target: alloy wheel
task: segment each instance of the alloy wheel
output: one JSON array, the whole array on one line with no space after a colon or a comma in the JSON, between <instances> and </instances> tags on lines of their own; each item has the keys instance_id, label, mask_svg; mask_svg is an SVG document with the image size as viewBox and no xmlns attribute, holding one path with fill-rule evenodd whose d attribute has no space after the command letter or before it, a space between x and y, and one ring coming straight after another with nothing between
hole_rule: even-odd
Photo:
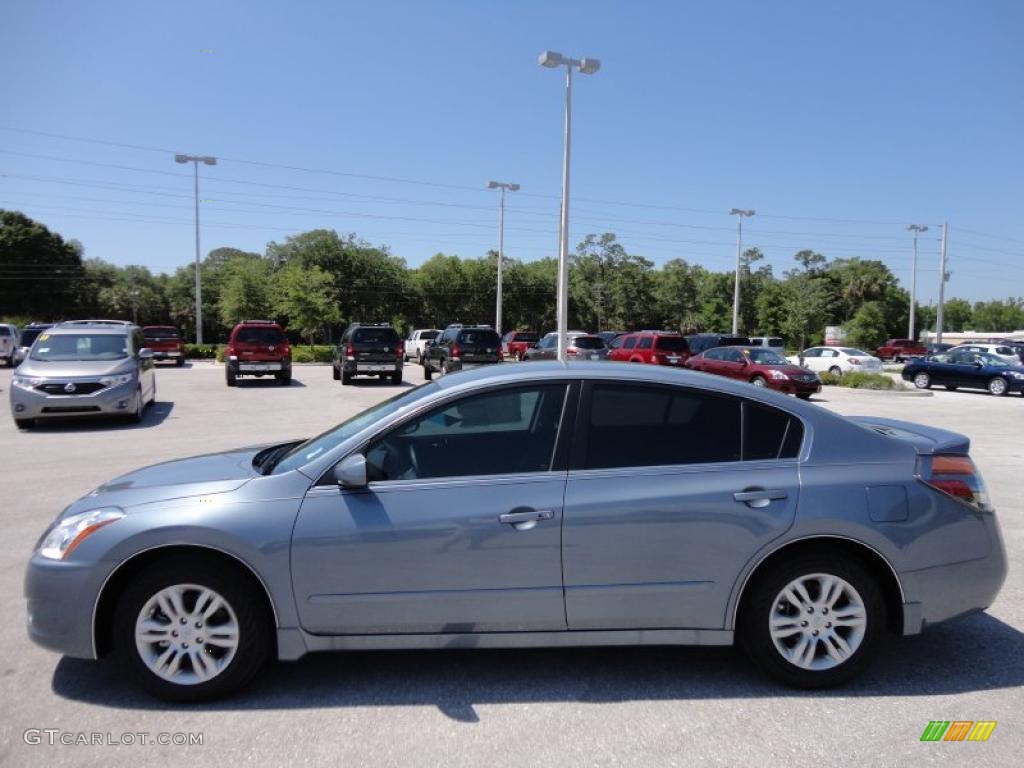
<instances>
[{"instance_id":1,"label":"alloy wheel","mask_svg":"<svg viewBox=\"0 0 1024 768\"><path fill-rule=\"evenodd\" d=\"M238 649L240 633L238 618L228 601L214 590L195 584L178 584L161 589L144 604L135 622L135 644L139 656L150 672L162 679L178 685L194 685L206 682L220 675L233 659Z\"/></svg>"},{"instance_id":2,"label":"alloy wheel","mask_svg":"<svg viewBox=\"0 0 1024 768\"><path fill-rule=\"evenodd\" d=\"M832 669L846 662L858 649L864 640L867 627L867 612L862 597L849 582L837 576L824 573L813 573L793 579L778 593L769 616L769 632L776 650L789 663L801 669L816 671Z\"/></svg>"},{"instance_id":3,"label":"alloy wheel","mask_svg":"<svg viewBox=\"0 0 1024 768\"><path fill-rule=\"evenodd\" d=\"M988 386L988 390L992 395L999 396L1005 395L1007 391L1007 383L1002 377L996 377L991 379Z\"/></svg>"},{"instance_id":4,"label":"alloy wheel","mask_svg":"<svg viewBox=\"0 0 1024 768\"><path fill-rule=\"evenodd\" d=\"M928 389L930 386L930 377L927 373L921 372L914 377L914 384L916 388L923 389Z\"/></svg>"}]
</instances>

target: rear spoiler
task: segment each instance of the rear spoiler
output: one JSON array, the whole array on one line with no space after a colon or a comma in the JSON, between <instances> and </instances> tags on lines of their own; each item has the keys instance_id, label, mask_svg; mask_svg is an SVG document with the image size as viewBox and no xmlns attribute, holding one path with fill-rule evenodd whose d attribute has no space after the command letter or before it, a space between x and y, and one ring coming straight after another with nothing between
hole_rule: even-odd
<instances>
[{"instance_id":1,"label":"rear spoiler","mask_svg":"<svg viewBox=\"0 0 1024 768\"><path fill-rule=\"evenodd\" d=\"M926 455L944 453L968 455L970 447L970 439L965 435L916 423L893 419L858 416L848 418L860 425L883 435L911 443L919 455Z\"/></svg>"}]
</instances>

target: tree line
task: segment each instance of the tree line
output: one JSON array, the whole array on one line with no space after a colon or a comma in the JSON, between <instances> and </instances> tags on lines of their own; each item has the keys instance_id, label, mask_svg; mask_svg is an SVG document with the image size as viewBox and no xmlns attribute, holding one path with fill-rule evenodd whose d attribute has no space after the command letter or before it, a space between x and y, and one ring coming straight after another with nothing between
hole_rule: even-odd
<instances>
[{"instance_id":1,"label":"tree line","mask_svg":"<svg viewBox=\"0 0 1024 768\"><path fill-rule=\"evenodd\" d=\"M261 254L223 246L210 251L201 263L204 339L222 342L237 320L273 317L307 340L334 341L349 322L389 322L403 332L412 327L443 327L450 322L493 323L495 315L497 253L470 259L440 252L418 267L409 268L404 260L353 235L318 228L269 243ZM143 265L119 266L85 255L84 248L20 213L0 210L0 315L20 323L90 316L131 319L142 324L175 324L190 338L195 334L194 265L183 265L170 274L154 274ZM796 252L792 268L777 276L757 248L748 248L741 257L740 332L749 335L779 335L795 348L821 342L826 325L844 325L848 343L868 347L907 333L909 296L884 262L859 258L829 258L811 249ZM628 252L612 233L589 235L575 248L570 267L570 327L591 330L671 329L686 332L727 331L731 328L734 271L717 272L677 257L657 267L649 259ZM546 331L555 328L556 258L526 262L506 257L503 267L503 324L506 329ZM1024 328L1024 298L975 302L954 298L946 302L944 329L1005 331ZM918 329L934 329L935 308L918 305Z\"/></svg>"}]
</instances>

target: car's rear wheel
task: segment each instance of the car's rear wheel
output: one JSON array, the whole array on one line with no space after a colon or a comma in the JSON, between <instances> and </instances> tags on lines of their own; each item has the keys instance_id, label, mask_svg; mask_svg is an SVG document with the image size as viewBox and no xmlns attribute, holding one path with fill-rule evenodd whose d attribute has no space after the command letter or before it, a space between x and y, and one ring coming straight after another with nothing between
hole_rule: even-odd
<instances>
[{"instance_id":1,"label":"car's rear wheel","mask_svg":"<svg viewBox=\"0 0 1024 768\"><path fill-rule=\"evenodd\" d=\"M403 378L403 373L400 371L392 375L391 380L394 385L398 385L402 384Z\"/></svg>"},{"instance_id":2,"label":"car's rear wheel","mask_svg":"<svg viewBox=\"0 0 1024 768\"><path fill-rule=\"evenodd\" d=\"M232 387L236 386L237 382L237 378L235 373L229 364L226 368L226 382L228 387Z\"/></svg>"},{"instance_id":3,"label":"car's rear wheel","mask_svg":"<svg viewBox=\"0 0 1024 768\"><path fill-rule=\"evenodd\" d=\"M913 381L915 387L919 389L929 389L931 385L930 375L925 372L919 372L914 376Z\"/></svg>"},{"instance_id":4,"label":"car's rear wheel","mask_svg":"<svg viewBox=\"0 0 1024 768\"><path fill-rule=\"evenodd\" d=\"M338 367L332 365L332 377L334 381L340 380L340 373Z\"/></svg>"},{"instance_id":5,"label":"car's rear wheel","mask_svg":"<svg viewBox=\"0 0 1024 768\"><path fill-rule=\"evenodd\" d=\"M842 375L842 369L838 366L833 366L829 368L829 373L833 375L838 377Z\"/></svg>"},{"instance_id":6,"label":"car's rear wheel","mask_svg":"<svg viewBox=\"0 0 1024 768\"><path fill-rule=\"evenodd\" d=\"M430 366L428 361L424 360L423 366L424 376L424 380L428 381L432 380L433 374L432 368Z\"/></svg>"},{"instance_id":7,"label":"car's rear wheel","mask_svg":"<svg viewBox=\"0 0 1024 768\"><path fill-rule=\"evenodd\" d=\"M515 361L520 362L523 360L523 351L521 350L516 350L514 353L513 358L514 356Z\"/></svg>"},{"instance_id":8,"label":"car's rear wheel","mask_svg":"<svg viewBox=\"0 0 1024 768\"><path fill-rule=\"evenodd\" d=\"M249 681L266 662L270 654L272 624L262 597L246 578L235 572L215 567L198 559L158 562L134 578L118 602L114 619L114 652L145 689L157 697L172 701L198 701L222 696L239 688Z\"/></svg>"},{"instance_id":9,"label":"car's rear wheel","mask_svg":"<svg viewBox=\"0 0 1024 768\"><path fill-rule=\"evenodd\" d=\"M178 366L179 368L184 366L185 360L183 357L178 357L175 362L177 368Z\"/></svg>"},{"instance_id":10,"label":"car's rear wheel","mask_svg":"<svg viewBox=\"0 0 1024 768\"><path fill-rule=\"evenodd\" d=\"M1007 394L1009 390L1006 380L998 376L989 380L987 388L990 393L995 396L1003 396Z\"/></svg>"},{"instance_id":11,"label":"car's rear wheel","mask_svg":"<svg viewBox=\"0 0 1024 768\"><path fill-rule=\"evenodd\" d=\"M289 372L280 374L276 376L278 383L285 386L291 385L292 379L291 372Z\"/></svg>"},{"instance_id":12,"label":"car's rear wheel","mask_svg":"<svg viewBox=\"0 0 1024 768\"><path fill-rule=\"evenodd\" d=\"M882 594L874 578L857 562L838 553L822 552L779 563L757 578L744 602L739 627L739 640L750 657L765 672L788 685L803 688L825 688L843 683L857 675L870 663L885 626L885 608Z\"/></svg>"},{"instance_id":13,"label":"car's rear wheel","mask_svg":"<svg viewBox=\"0 0 1024 768\"><path fill-rule=\"evenodd\" d=\"M751 383L756 387L762 387L762 388L767 386L767 382L765 378L759 375L751 378Z\"/></svg>"},{"instance_id":14,"label":"car's rear wheel","mask_svg":"<svg viewBox=\"0 0 1024 768\"><path fill-rule=\"evenodd\" d=\"M352 378L351 374L345 371L341 371L341 385L350 385Z\"/></svg>"}]
</instances>

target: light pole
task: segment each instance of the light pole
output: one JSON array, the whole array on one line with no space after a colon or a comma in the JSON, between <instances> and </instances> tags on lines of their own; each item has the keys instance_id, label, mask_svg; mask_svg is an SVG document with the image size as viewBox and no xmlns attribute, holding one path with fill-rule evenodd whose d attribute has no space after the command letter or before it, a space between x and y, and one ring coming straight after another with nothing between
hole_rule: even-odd
<instances>
[{"instance_id":1,"label":"light pole","mask_svg":"<svg viewBox=\"0 0 1024 768\"><path fill-rule=\"evenodd\" d=\"M175 161L180 164L192 162L194 166L195 227L195 293L196 315L196 345L203 345L202 326L200 259L199 201L198 172L198 166L200 162L210 166L216 165L216 158L208 156L199 156L180 154L175 154Z\"/></svg>"},{"instance_id":2,"label":"light pole","mask_svg":"<svg viewBox=\"0 0 1024 768\"><path fill-rule=\"evenodd\" d=\"M926 232L929 228L925 225L910 224L905 228L913 233L913 248L910 299L908 331L908 338L912 340L916 340L915 332L916 306L916 276L918 249L918 237L919 233Z\"/></svg>"},{"instance_id":3,"label":"light pole","mask_svg":"<svg viewBox=\"0 0 1024 768\"><path fill-rule=\"evenodd\" d=\"M563 168L563 179L560 224L559 267L557 292L557 329L558 333L557 352L558 359L564 363L567 359L568 291L568 246L569 224L569 197L571 125L572 76L575 67L583 74L594 74L600 69L600 61L593 58L572 59L554 51L545 51L539 55L539 65L549 68L566 67L567 73L566 82Z\"/></svg>"},{"instance_id":4,"label":"light pole","mask_svg":"<svg viewBox=\"0 0 1024 768\"><path fill-rule=\"evenodd\" d=\"M488 183L488 189L500 189L499 218L499 244L497 266L497 283L496 316L495 330L500 336L502 332L502 301L503 247L504 211L505 194L506 190L513 192L520 190L520 185L515 183L498 182L493 180Z\"/></svg>"},{"instance_id":5,"label":"light pole","mask_svg":"<svg viewBox=\"0 0 1024 768\"><path fill-rule=\"evenodd\" d=\"M738 216L736 260L736 269L734 285L734 301L732 321L732 333L735 337L738 333L739 312L740 300L740 285L742 238L742 222L744 217L749 217L755 215L755 210L732 208L729 213Z\"/></svg>"}]
</instances>

